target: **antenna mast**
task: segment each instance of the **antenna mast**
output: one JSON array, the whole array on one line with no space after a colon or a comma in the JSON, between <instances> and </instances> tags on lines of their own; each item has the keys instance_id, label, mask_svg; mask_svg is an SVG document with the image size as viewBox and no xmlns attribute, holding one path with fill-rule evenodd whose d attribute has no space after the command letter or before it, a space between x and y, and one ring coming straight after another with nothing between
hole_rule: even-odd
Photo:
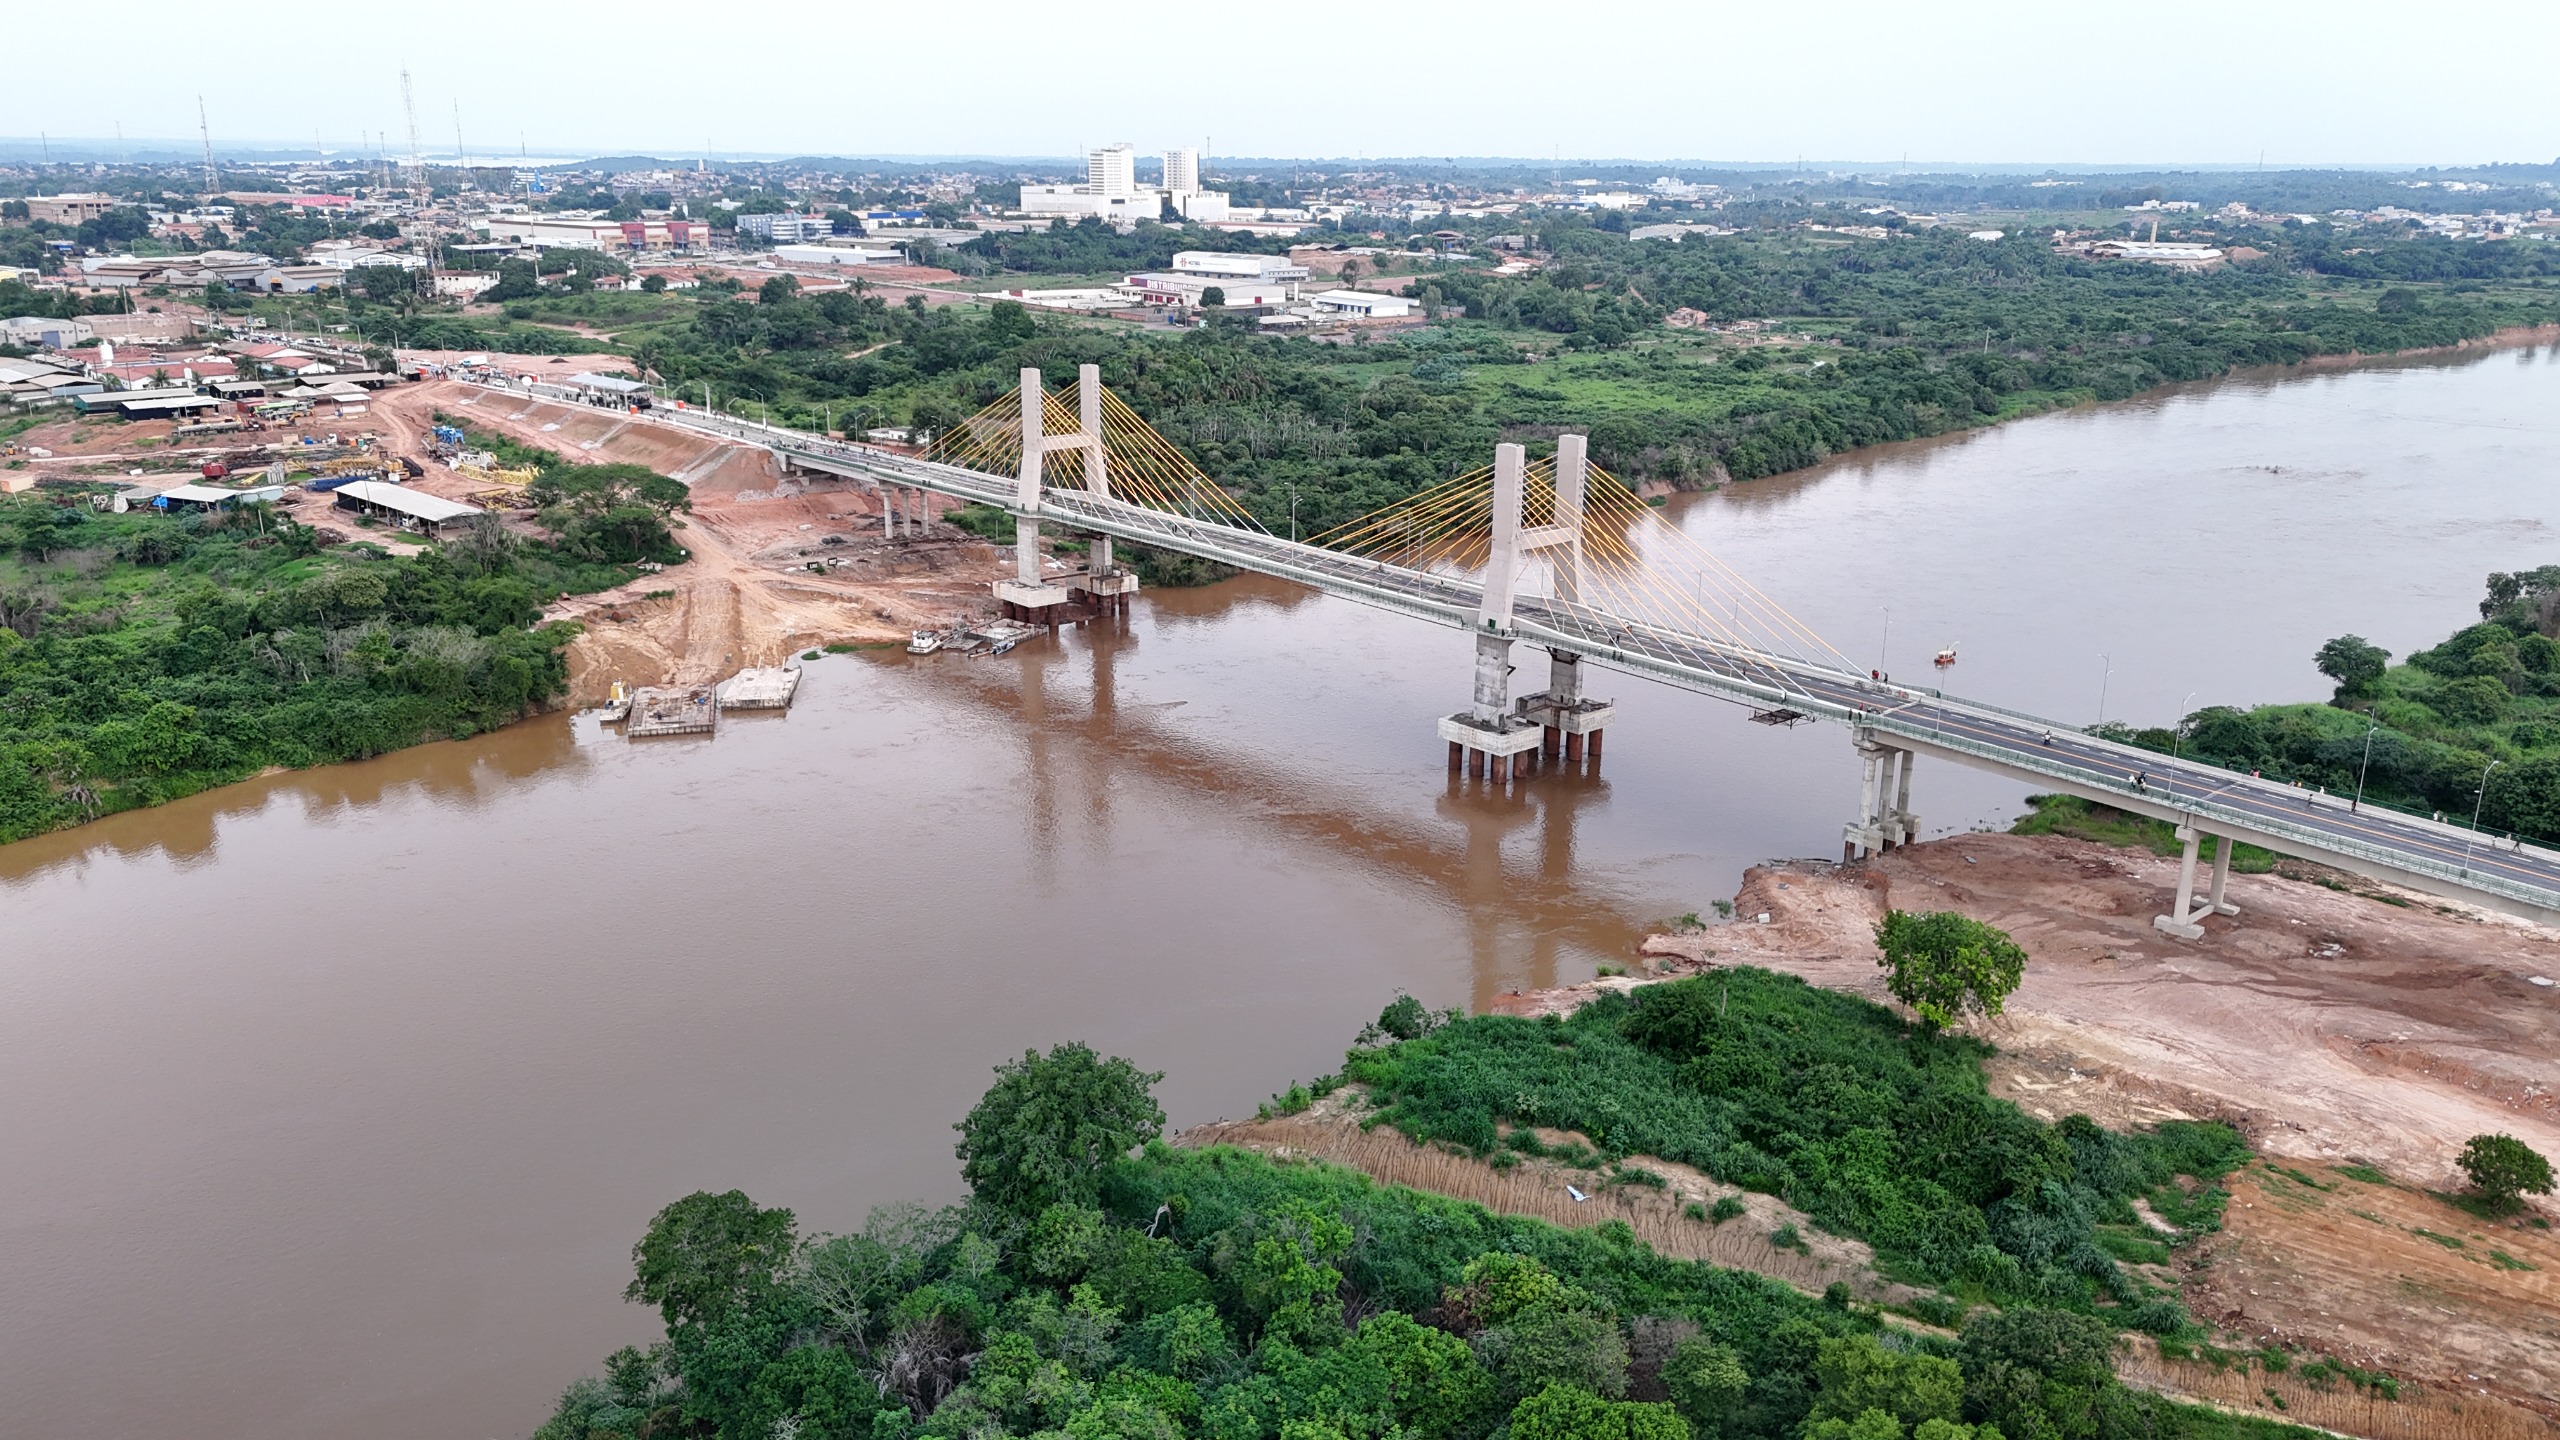
<instances>
[{"instance_id":1,"label":"antenna mast","mask_svg":"<svg viewBox=\"0 0 2560 1440\"><path fill-rule=\"evenodd\" d=\"M219 191L219 180L209 136L209 123L207 119L203 97L199 94L199 115L205 190L208 200Z\"/></svg>"}]
</instances>

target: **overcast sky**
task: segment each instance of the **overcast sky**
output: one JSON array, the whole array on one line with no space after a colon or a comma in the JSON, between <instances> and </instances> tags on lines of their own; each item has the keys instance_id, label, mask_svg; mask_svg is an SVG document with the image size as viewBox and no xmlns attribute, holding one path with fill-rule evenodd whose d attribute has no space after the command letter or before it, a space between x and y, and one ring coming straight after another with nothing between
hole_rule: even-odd
<instances>
[{"instance_id":1,"label":"overcast sky","mask_svg":"<svg viewBox=\"0 0 2560 1440\"><path fill-rule=\"evenodd\" d=\"M0 135L194 139L201 90L217 147L323 141L352 149L378 130L406 153L399 70L411 70L424 148L451 153L458 101L464 148L476 154L736 153L1069 155L1082 145L1129 139L1143 150L1207 140L1214 154L1276 157L1489 155L1666 160L2048 163L2125 165L2551 162L2560 152L2551 63L2560 53L2560 2L2099 4L2001 0L1525 4L1398 0L1372 4L810 3L794 0L716 6L484 4L207 8L201 1L125 0L111 7L31 5L8 19L13 72L0 98Z\"/></svg>"}]
</instances>

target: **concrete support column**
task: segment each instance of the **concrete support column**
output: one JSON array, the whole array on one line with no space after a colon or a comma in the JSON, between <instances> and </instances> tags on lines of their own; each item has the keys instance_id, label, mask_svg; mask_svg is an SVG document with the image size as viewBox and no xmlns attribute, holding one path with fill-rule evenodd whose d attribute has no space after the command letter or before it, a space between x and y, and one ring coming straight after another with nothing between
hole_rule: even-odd
<instances>
[{"instance_id":1,"label":"concrete support column","mask_svg":"<svg viewBox=\"0 0 2560 1440\"><path fill-rule=\"evenodd\" d=\"M2217 844L2206 908L2209 912L2227 916L2237 916L2240 908L2225 901L2225 891L2235 843L2228 835L2215 837Z\"/></svg>"},{"instance_id":2,"label":"concrete support column","mask_svg":"<svg viewBox=\"0 0 2560 1440\"><path fill-rule=\"evenodd\" d=\"M2201 939L2202 927L2194 923L2198 914L2192 906L2201 835L2191 822L2179 825L2174 833L2184 843L2178 882L2171 914L2154 917L2154 928L2175 937L2190 940Z\"/></svg>"},{"instance_id":3,"label":"concrete support column","mask_svg":"<svg viewBox=\"0 0 2560 1440\"><path fill-rule=\"evenodd\" d=\"M1558 756L1561 740L1559 729L1553 725L1544 725L1542 729L1542 750L1545 756L1551 760Z\"/></svg>"},{"instance_id":4,"label":"concrete support column","mask_svg":"<svg viewBox=\"0 0 2560 1440\"><path fill-rule=\"evenodd\" d=\"M1862 786L1859 819L1861 829L1872 829L1877 822L1880 773L1884 753L1875 747L1867 747L1862 756ZM1860 845L1860 850L1865 852L1866 846Z\"/></svg>"},{"instance_id":5,"label":"concrete support column","mask_svg":"<svg viewBox=\"0 0 2560 1440\"><path fill-rule=\"evenodd\" d=\"M1601 758L1605 730L1593 730L1589 736L1588 754L1595 767Z\"/></svg>"},{"instance_id":6,"label":"concrete support column","mask_svg":"<svg viewBox=\"0 0 2560 1440\"><path fill-rule=\"evenodd\" d=\"M1017 580L1027 584L1043 583L1038 547L1039 524L1037 520L1027 516L1016 517Z\"/></svg>"},{"instance_id":7,"label":"concrete support column","mask_svg":"<svg viewBox=\"0 0 2560 1440\"><path fill-rule=\"evenodd\" d=\"M1465 747L1455 741L1449 741L1448 746L1448 756L1447 769L1453 775L1459 773L1464 759Z\"/></svg>"},{"instance_id":8,"label":"concrete support column","mask_svg":"<svg viewBox=\"0 0 2560 1440\"><path fill-rule=\"evenodd\" d=\"M1550 670L1547 692L1551 703L1558 706L1568 706L1582 699L1581 656L1576 652L1550 647Z\"/></svg>"},{"instance_id":9,"label":"concrete support column","mask_svg":"<svg viewBox=\"0 0 2560 1440\"><path fill-rule=\"evenodd\" d=\"M1918 824L1910 809L1912 768L1916 760L1916 752L1904 751L1900 760L1894 820L1900 833L1900 843L1907 845L1916 841Z\"/></svg>"},{"instance_id":10,"label":"concrete support column","mask_svg":"<svg viewBox=\"0 0 2560 1440\"><path fill-rule=\"evenodd\" d=\"M1488 725L1498 723L1508 711L1511 639L1499 635L1480 632L1475 637L1476 650L1472 710L1475 719Z\"/></svg>"},{"instance_id":11,"label":"concrete support column","mask_svg":"<svg viewBox=\"0 0 2560 1440\"><path fill-rule=\"evenodd\" d=\"M1576 764L1582 759L1584 738L1581 734L1568 732L1564 740L1564 755L1568 764Z\"/></svg>"},{"instance_id":12,"label":"concrete support column","mask_svg":"<svg viewBox=\"0 0 2560 1440\"><path fill-rule=\"evenodd\" d=\"M1468 772L1471 778L1484 778L1486 767L1486 755L1482 750L1469 749L1468 754Z\"/></svg>"}]
</instances>

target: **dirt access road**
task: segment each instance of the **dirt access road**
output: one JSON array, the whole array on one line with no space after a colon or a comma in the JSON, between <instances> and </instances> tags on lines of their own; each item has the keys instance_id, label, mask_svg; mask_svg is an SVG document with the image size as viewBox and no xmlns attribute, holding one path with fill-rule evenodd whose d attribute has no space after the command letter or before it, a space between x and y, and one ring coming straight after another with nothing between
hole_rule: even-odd
<instances>
[{"instance_id":1,"label":"dirt access road","mask_svg":"<svg viewBox=\"0 0 2560 1440\"><path fill-rule=\"evenodd\" d=\"M615 590L563 600L548 613L588 627L569 651L572 705L598 702L614 684L697 683L720 679L743 667L775 664L802 649L827 643L902 643L912 630L983 612L1000 565L993 547L944 523L929 523L918 538L884 539L879 495L846 480L783 473L770 454L615 411L535 400L458 382L434 381L386 390L374 406L385 427L419 434L437 410L462 419L472 428L549 449L582 464L634 463L677 479L690 489L693 507L678 538L692 552L689 561ZM443 490L433 466L422 488Z\"/></svg>"}]
</instances>

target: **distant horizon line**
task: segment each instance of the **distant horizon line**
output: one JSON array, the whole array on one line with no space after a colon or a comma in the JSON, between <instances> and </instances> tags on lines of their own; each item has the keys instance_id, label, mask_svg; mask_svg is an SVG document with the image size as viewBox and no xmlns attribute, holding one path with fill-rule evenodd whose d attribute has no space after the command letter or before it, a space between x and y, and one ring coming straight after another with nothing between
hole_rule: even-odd
<instances>
[{"instance_id":1,"label":"distant horizon line","mask_svg":"<svg viewBox=\"0 0 2560 1440\"><path fill-rule=\"evenodd\" d=\"M2154 161L2140 162L1791 159L1767 160L1585 156L1572 158L1492 155L1238 155L1205 156L1222 166L1326 165L1354 169L1443 165L1517 169L1652 168L1784 173L2024 174L2303 173L2403 173L2560 168L2560 160L2498 160L2460 163L2393 161ZM979 151L925 152L718 150L667 153L645 148L620 151L547 145L539 156L439 149L422 157L434 164L507 169L519 163L572 170L599 161L653 160L675 169L702 163L873 162L903 165L993 164L1071 168L1083 163L1083 153L1032 154ZM0 164L153 164L201 161L200 139L0 136ZM371 158L404 161L402 153L352 143L332 148L277 140L214 148L217 161L273 162L306 159L321 163Z\"/></svg>"}]
</instances>

